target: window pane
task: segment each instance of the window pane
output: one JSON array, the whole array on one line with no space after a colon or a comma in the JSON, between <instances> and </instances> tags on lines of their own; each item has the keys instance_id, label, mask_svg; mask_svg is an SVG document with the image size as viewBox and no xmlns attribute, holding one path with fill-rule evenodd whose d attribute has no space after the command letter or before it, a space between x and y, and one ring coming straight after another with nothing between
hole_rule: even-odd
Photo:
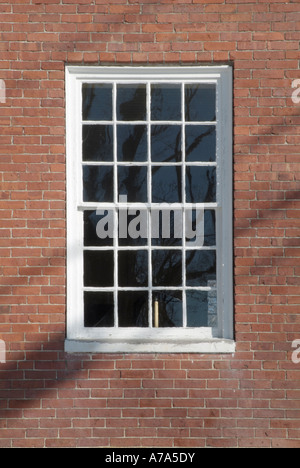
<instances>
[{"instance_id":1,"label":"window pane","mask_svg":"<svg viewBox=\"0 0 300 468\"><path fill-rule=\"evenodd\" d=\"M130 211L126 209L119 209L119 246L146 246L148 243L148 214L147 210L134 210Z\"/></svg>"},{"instance_id":2,"label":"window pane","mask_svg":"<svg viewBox=\"0 0 300 468\"><path fill-rule=\"evenodd\" d=\"M82 99L83 107L82 114L83 120L98 121L112 121L112 85L108 84L83 84L82 91Z\"/></svg>"},{"instance_id":3,"label":"window pane","mask_svg":"<svg viewBox=\"0 0 300 468\"><path fill-rule=\"evenodd\" d=\"M192 243L196 243L195 247L204 246L216 246L216 227L215 210L204 210L204 226L203 223L203 211L194 209L186 209L186 240L188 247L193 247Z\"/></svg>"},{"instance_id":4,"label":"window pane","mask_svg":"<svg viewBox=\"0 0 300 468\"><path fill-rule=\"evenodd\" d=\"M216 162L216 126L186 126L186 162Z\"/></svg>"},{"instance_id":5,"label":"window pane","mask_svg":"<svg viewBox=\"0 0 300 468\"><path fill-rule=\"evenodd\" d=\"M207 287L209 282L216 281L216 251L205 251L193 250L191 251L187 251L186 256L186 282L187 286L194 287L200 287L202 286Z\"/></svg>"},{"instance_id":6,"label":"window pane","mask_svg":"<svg viewBox=\"0 0 300 468\"><path fill-rule=\"evenodd\" d=\"M84 251L84 287L114 287L114 255L113 251Z\"/></svg>"},{"instance_id":7,"label":"window pane","mask_svg":"<svg viewBox=\"0 0 300 468\"><path fill-rule=\"evenodd\" d=\"M148 287L148 251L119 251L119 287Z\"/></svg>"},{"instance_id":8,"label":"window pane","mask_svg":"<svg viewBox=\"0 0 300 468\"><path fill-rule=\"evenodd\" d=\"M168 166L166 167L160 166L152 168L152 203L182 203L182 185L181 176L182 172L181 167L173 166Z\"/></svg>"},{"instance_id":9,"label":"window pane","mask_svg":"<svg viewBox=\"0 0 300 468\"><path fill-rule=\"evenodd\" d=\"M123 291L119 293L118 300L119 304L118 308L119 324L120 327L149 327L148 308L148 292L144 291Z\"/></svg>"},{"instance_id":10,"label":"window pane","mask_svg":"<svg viewBox=\"0 0 300 468\"><path fill-rule=\"evenodd\" d=\"M172 287L177 286L182 286L182 252L175 250L156 250L152 252L153 286L168 286Z\"/></svg>"},{"instance_id":11,"label":"window pane","mask_svg":"<svg viewBox=\"0 0 300 468\"><path fill-rule=\"evenodd\" d=\"M101 292L84 292L84 327L114 327L114 298L113 293Z\"/></svg>"},{"instance_id":12,"label":"window pane","mask_svg":"<svg viewBox=\"0 0 300 468\"><path fill-rule=\"evenodd\" d=\"M83 166L83 202L113 202L113 169L111 166L107 167L103 166L102 167L96 166Z\"/></svg>"},{"instance_id":13,"label":"window pane","mask_svg":"<svg viewBox=\"0 0 300 468\"><path fill-rule=\"evenodd\" d=\"M152 86L151 91L151 119L160 121L167 120L181 120L181 85L157 84Z\"/></svg>"},{"instance_id":14,"label":"window pane","mask_svg":"<svg viewBox=\"0 0 300 468\"><path fill-rule=\"evenodd\" d=\"M84 125L83 128L83 161L99 161L108 162L113 161L113 126L95 125Z\"/></svg>"},{"instance_id":15,"label":"window pane","mask_svg":"<svg viewBox=\"0 0 300 468\"><path fill-rule=\"evenodd\" d=\"M131 162L135 161L139 162L143 162L147 161L148 156L147 149L147 127L143 125L119 125L117 132L118 144L117 149L118 161Z\"/></svg>"},{"instance_id":16,"label":"window pane","mask_svg":"<svg viewBox=\"0 0 300 468\"><path fill-rule=\"evenodd\" d=\"M153 295L153 327L163 328L166 327L183 327L183 316L182 291L156 291Z\"/></svg>"},{"instance_id":17,"label":"window pane","mask_svg":"<svg viewBox=\"0 0 300 468\"><path fill-rule=\"evenodd\" d=\"M151 155L152 162L181 162L182 160L181 127L176 125L174 126L164 126L156 125L152 126L151 137L151 149L152 157Z\"/></svg>"},{"instance_id":18,"label":"window pane","mask_svg":"<svg viewBox=\"0 0 300 468\"><path fill-rule=\"evenodd\" d=\"M88 247L95 246L113 246L113 212L105 211L103 215L99 215L96 211L84 211L84 246ZM106 231L106 238L99 237L99 235L103 230L104 234Z\"/></svg>"},{"instance_id":19,"label":"window pane","mask_svg":"<svg viewBox=\"0 0 300 468\"><path fill-rule=\"evenodd\" d=\"M185 90L185 115L186 121L216 121L216 90L215 85L211 84L192 84L190 85L186 85Z\"/></svg>"},{"instance_id":20,"label":"window pane","mask_svg":"<svg viewBox=\"0 0 300 468\"><path fill-rule=\"evenodd\" d=\"M187 327L218 327L217 310L217 293L215 289L211 291L187 291Z\"/></svg>"},{"instance_id":21,"label":"window pane","mask_svg":"<svg viewBox=\"0 0 300 468\"><path fill-rule=\"evenodd\" d=\"M146 119L146 85L142 85L134 84L127 85L117 85L117 119L121 121L140 121Z\"/></svg>"},{"instance_id":22,"label":"window pane","mask_svg":"<svg viewBox=\"0 0 300 468\"><path fill-rule=\"evenodd\" d=\"M186 167L186 199L187 203L211 203L216 202L216 168L194 167Z\"/></svg>"},{"instance_id":23,"label":"window pane","mask_svg":"<svg viewBox=\"0 0 300 468\"><path fill-rule=\"evenodd\" d=\"M142 167L134 166L126 167L118 167L118 178L119 196L127 196L127 201L132 203L136 202L143 203L147 203L147 167Z\"/></svg>"},{"instance_id":24,"label":"window pane","mask_svg":"<svg viewBox=\"0 0 300 468\"><path fill-rule=\"evenodd\" d=\"M168 209L158 210L152 209L151 213L152 229L152 245L157 246L182 246L183 230L183 213L182 209L174 210Z\"/></svg>"},{"instance_id":25,"label":"window pane","mask_svg":"<svg viewBox=\"0 0 300 468\"><path fill-rule=\"evenodd\" d=\"M204 220L205 226L205 237L204 246L216 246L216 214L214 210L205 210Z\"/></svg>"}]
</instances>

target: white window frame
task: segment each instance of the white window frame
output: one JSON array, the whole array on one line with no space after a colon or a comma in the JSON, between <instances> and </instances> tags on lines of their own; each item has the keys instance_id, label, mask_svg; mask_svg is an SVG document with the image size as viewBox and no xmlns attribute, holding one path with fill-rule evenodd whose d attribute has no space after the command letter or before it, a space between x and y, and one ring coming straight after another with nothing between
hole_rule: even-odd
<instances>
[{"instance_id":1,"label":"white window frame","mask_svg":"<svg viewBox=\"0 0 300 468\"><path fill-rule=\"evenodd\" d=\"M68 352L135 353L232 353L235 351L233 317L233 256L232 195L233 190L232 177L232 72L231 66L156 67L86 67L66 66L66 123L67 145L67 337L64 348ZM217 91L217 191L216 216L218 324L218 329L206 328L84 328L83 317L83 211L84 207L97 209L97 204L82 203L82 177L81 173L82 157L82 97L81 92L83 83L108 83L106 82L163 83L215 83Z\"/></svg>"}]
</instances>

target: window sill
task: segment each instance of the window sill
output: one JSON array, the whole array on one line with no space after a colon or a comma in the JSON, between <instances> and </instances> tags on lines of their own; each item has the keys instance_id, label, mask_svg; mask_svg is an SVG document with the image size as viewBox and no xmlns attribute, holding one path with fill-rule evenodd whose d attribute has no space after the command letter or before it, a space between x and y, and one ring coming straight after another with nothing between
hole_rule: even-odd
<instances>
[{"instance_id":1,"label":"window sill","mask_svg":"<svg viewBox=\"0 0 300 468\"><path fill-rule=\"evenodd\" d=\"M210 339L206 339L196 342L192 341L176 342L168 342L164 343L160 342L145 342L131 340L125 341L101 341L69 340L65 340L65 351L68 353L129 353L133 354L140 353L166 353L170 354L177 353L226 354L231 354L235 352L235 343L233 340L212 338Z\"/></svg>"}]
</instances>

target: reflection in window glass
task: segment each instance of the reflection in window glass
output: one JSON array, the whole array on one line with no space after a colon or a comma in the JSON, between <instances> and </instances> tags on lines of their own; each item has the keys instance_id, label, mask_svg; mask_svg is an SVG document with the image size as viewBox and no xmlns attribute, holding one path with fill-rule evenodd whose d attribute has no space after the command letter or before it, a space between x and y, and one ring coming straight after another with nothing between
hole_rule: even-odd
<instances>
[{"instance_id":1,"label":"reflection in window glass","mask_svg":"<svg viewBox=\"0 0 300 468\"><path fill-rule=\"evenodd\" d=\"M186 282L187 286L193 287L197 287L202 286L207 287L210 281L216 281L216 251L209 251L191 250L186 253Z\"/></svg>"},{"instance_id":2,"label":"reflection in window glass","mask_svg":"<svg viewBox=\"0 0 300 468\"><path fill-rule=\"evenodd\" d=\"M109 162L113 162L113 128L111 125L107 126L103 125L84 125L83 128L83 161L90 161Z\"/></svg>"},{"instance_id":3,"label":"reflection in window glass","mask_svg":"<svg viewBox=\"0 0 300 468\"><path fill-rule=\"evenodd\" d=\"M82 116L83 120L88 121L112 121L112 84L83 84L82 91Z\"/></svg>"},{"instance_id":4,"label":"reflection in window glass","mask_svg":"<svg viewBox=\"0 0 300 468\"><path fill-rule=\"evenodd\" d=\"M204 218L205 234L204 246L208 246L213 247L211 246L216 246L216 215L214 210L205 210Z\"/></svg>"},{"instance_id":5,"label":"reflection in window glass","mask_svg":"<svg viewBox=\"0 0 300 468\"><path fill-rule=\"evenodd\" d=\"M163 125L156 125L152 127L151 142L152 162L163 162L167 163L174 162L182 162L182 150L181 131L181 127L176 125L171 126Z\"/></svg>"},{"instance_id":6,"label":"reflection in window glass","mask_svg":"<svg viewBox=\"0 0 300 468\"><path fill-rule=\"evenodd\" d=\"M158 210L151 210L152 226L152 246L182 246L183 232L183 215L182 210L172 210L170 206L170 209Z\"/></svg>"},{"instance_id":7,"label":"reflection in window glass","mask_svg":"<svg viewBox=\"0 0 300 468\"><path fill-rule=\"evenodd\" d=\"M194 125L192 126L186 126L186 162L216 162L216 126L200 126Z\"/></svg>"},{"instance_id":8,"label":"reflection in window glass","mask_svg":"<svg viewBox=\"0 0 300 468\"><path fill-rule=\"evenodd\" d=\"M156 291L153 295L153 327L162 328L183 327L183 313L182 296L182 292L178 291Z\"/></svg>"},{"instance_id":9,"label":"reflection in window glass","mask_svg":"<svg viewBox=\"0 0 300 468\"><path fill-rule=\"evenodd\" d=\"M146 246L148 243L148 215L147 210L133 210L129 212L125 208L124 210L120 209L119 216L119 227L122 223L122 228L119 237L119 246L132 246L136 247L141 246Z\"/></svg>"},{"instance_id":10,"label":"reflection in window glass","mask_svg":"<svg viewBox=\"0 0 300 468\"><path fill-rule=\"evenodd\" d=\"M217 290L206 291L202 291L192 290L187 292L187 327L218 327L217 312ZM210 286L215 286L216 284L214 281Z\"/></svg>"},{"instance_id":11,"label":"reflection in window glass","mask_svg":"<svg viewBox=\"0 0 300 468\"><path fill-rule=\"evenodd\" d=\"M171 166L160 166L152 168L152 203L182 203L182 189L181 174L182 172L181 167Z\"/></svg>"},{"instance_id":12,"label":"reflection in window glass","mask_svg":"<svg viewBox=\"0 0 300 468\"><path fill-rule=\"evenodd\" d=\"M146 85L133 84L125 85L117 85L117 119L121 121L141 121L146 120Z\"/></svg>"},{"instance_id":13,"label":"reflection in window glass","mask_svg":"<svg viewBox=\"0 0 300 468\"><path fill-rule=\"evenodd\" d=\"M155 250L152 252L153 284L155 286L182 286L182 252L178 250Z\"/></svg>"},{"instance_id":14,"label":"reflection in window glass","mask_svg":"<svg viewBox=\"0 0 300 468\"><path fill-rule=\"evenodd\" d=\"M118 189L119 196L127 196L127 201L132 203L136 202L145 203L147 202L147 167L131 166L123 166L118 168L118 183L119 191Z\"/></svg>"},{"instance_id":15,"label":"reflection in window glass","mask_svg":"<svg viewBox=\"0 0 300 468\"><path fill-rule=\"evenodd\" d=\"M190 244L197 241L196 236L202 235L202 211L192 209L186 214L186 218L189 224L187 226L189 230L190 237L187 237L185 241L189 243L189 246L193 246ZM213 247L216 246L216 227L215 210L204 210L204 241L203 246ZM195 234L193 238L191 234Z\"/></svg>"},{"instance_id":16,"label":"reflection in window glass","mask_svg":"<svg viewBox=\"0 0 300 468\"><path fill-rule=\"evenodd\" d=\"M187 84L185 87L185 116L186 120L191 122L196 121L216 121L216 90L215 85L211 84Z\"/></svg>"},{"instance_id":17,"label":"reflection in window glass","mask_svg":"<svg viewBox=\"0 0 300 468\"><path fill-rule=\"evenodd\" d=\"M187 203L209 203L216 202L216 167L209 168L203 167L187 167L186 172L186 199Z\"/></svg>"},{"instance_id":18,"label":"reflection in window glass","mask_svg":"<svg viewBox=\"0 0 300 468\"><path fill-rule=\"evenodd\" d=\"M147 151L147 127L143 125L119 125L117 131L117 136L118 140L117 149L118 161L131 162L142 162L147 161L148 154Z\"/></svg>"},{"instance_id":19,"label":"reflection in window glass","mask_svg":"<svg viewBox=\"0 0 300 468\"><path fill-rule=\"evenodd\" d=\"M157 121L172 120L177 121L181 121L181 85L173 84L156 84L151 86L151 119Z\"/></svg>"}]
</instances>

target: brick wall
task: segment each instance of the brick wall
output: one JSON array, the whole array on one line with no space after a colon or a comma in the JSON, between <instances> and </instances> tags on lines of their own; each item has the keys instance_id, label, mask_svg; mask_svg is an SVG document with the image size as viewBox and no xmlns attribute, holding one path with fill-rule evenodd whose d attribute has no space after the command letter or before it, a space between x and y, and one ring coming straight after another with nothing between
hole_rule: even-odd
<instances>
[{"instance_id":1,"label":"brick wall","mask_svg":"<svg viewBox=\"0 0 300 468\"><path fill-rule=\"evenodd\" d=\"M7 347L6 364L0 364L0 447L150 446L167 447L300 447L300 366L291 361L293 339L300 339L300 261L299 190L300 186L299 139L300 107L291 101L293 79L300 79L299 60L299 2L278 0L127 0L0 0L0 77L6 84L6 103L0 103L0 274L0 337ZM234 124L235 320L237 351L235 355L95 355L71 356L64 353L65 323L65 121L64 64L229 64L234 65Z\"/></svg>"}]
</instances>

